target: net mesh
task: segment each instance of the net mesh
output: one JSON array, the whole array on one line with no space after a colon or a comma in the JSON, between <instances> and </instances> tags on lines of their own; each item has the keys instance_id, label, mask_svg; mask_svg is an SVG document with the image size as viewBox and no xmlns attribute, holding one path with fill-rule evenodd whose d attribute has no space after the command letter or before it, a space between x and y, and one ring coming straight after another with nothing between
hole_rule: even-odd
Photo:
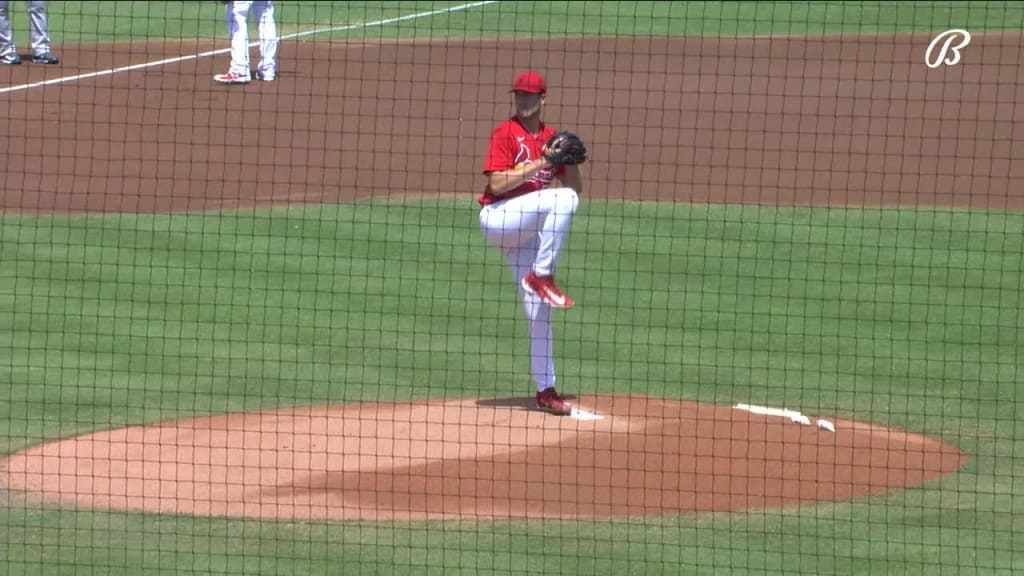
<instances>
[{"instance_id":1,"label":"net mesh","mask_svg":"<svg viewBox=\"0 0 1024 576\"><path fill-rule=\"evenodd\" d=\"M0 572L13 574L608 573L1012 573L1020 567L1020 374L1024 185L1021 2L119 2L0 2L0 275ZM544 144L556 129L578 133L589 153L582 166L551 165ZM513 92L517 76L531 70L544 78L544 91Z\"/></svg>"}]
</instances>

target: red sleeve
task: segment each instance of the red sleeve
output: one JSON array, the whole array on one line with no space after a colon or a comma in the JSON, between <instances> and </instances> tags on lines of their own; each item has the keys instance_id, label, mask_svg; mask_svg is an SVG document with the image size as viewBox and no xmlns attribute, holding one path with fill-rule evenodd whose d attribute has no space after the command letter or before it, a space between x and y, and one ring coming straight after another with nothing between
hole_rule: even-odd
<instances>
[{"instance_id":1,"label":"red sleeve","mask_svg":"<svg viewBox=\"0 0 1024 576\"><path fill-rule=\"evenodd\" d=\"M513 139L504 124L497 127L492 133L487 154L483 168L483 173L508 170L514 167L515 154L516 150Z\"/></svg>"}]
</instances>

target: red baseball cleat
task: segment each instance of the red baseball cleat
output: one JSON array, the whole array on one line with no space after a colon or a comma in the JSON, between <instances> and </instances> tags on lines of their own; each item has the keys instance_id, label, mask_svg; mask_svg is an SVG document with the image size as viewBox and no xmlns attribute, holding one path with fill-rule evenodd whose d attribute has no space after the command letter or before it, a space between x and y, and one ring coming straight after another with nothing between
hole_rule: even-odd
<instances>
[{"instance_id":1,"label":"red baseball cleat","mask_svg":"<svg viewBox=\"0 0 1024 576\"><path fill-rule=\"evenodd\" d=\"M543 300L551 306L555 308L571 308L574 304L574 300L566 294L561 291L556 284L553 276L537 276L531 271L522 281L521 286L527 293L539 296Z\"/></svg>"},{"instance_id":2,"label":"red baseball cleat","mask_svg":"<svg viewBox=\"0 0 1024 576\"><path fill-rule=\"evenodd\" d=\"M570 415L572 410L572 405L560 396L554 387L550 387L536 394L536 400L540 409L556 415Z\"/></svg>"},{"instance_id":3,"label":"red baseball cleat","mask_svg":"<svg viewBox=\"0 0 1024 576\"><path fill-rule=\"evenodd\" d=\"M219 83L230 84L238 83L243 84L248 83L252 80L249 74L240 74L230 71L224 74L218 74L214 76L214 80Z\"/></svg>"}]
</instances>

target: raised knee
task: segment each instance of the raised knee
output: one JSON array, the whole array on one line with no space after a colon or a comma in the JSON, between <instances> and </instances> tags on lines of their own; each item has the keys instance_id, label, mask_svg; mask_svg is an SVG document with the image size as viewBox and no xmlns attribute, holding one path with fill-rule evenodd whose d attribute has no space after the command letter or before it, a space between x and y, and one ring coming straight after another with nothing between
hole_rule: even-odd
<instances>
[{"instance_id":1,"label":"raised knee","mask_svg":"<svg viewBox=\"0 0 1024 576\"><path fill-rule=\"evenodd\" d=\"M574 213L578 207L579 199L577 192L571 188L565 187L557 189L556 197L556 201L561 211L564 212L568 211Z\"/></svg>"}]
</instances>

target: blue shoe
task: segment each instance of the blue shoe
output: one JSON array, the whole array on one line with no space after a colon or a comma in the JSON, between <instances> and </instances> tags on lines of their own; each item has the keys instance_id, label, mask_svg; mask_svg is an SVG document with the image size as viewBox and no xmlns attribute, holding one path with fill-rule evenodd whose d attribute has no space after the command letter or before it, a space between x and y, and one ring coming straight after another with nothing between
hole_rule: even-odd
<instances>
[{"instance_id":1,"label":"blue shoe","mask_svg":"<svg viewBox=\"0 0 1024 576\"><path fill-rule=\"evenodd\" d=\"M59 64L59 59L55 55L49 52L44 53L33 56L33 63L44 64Z\"/></svg>"},{"instance_id":2,"label":"blue shoe","mask_svg":"<svg viewBox=\"0 0 1024 576\"><path fill-rule=\"evenodd\" d=\"M0 58L0 64L7 65L16 65L21 64L22 61L20 56L16 53L12 53L7 55Z\"/></svg>"}]
</instances>

